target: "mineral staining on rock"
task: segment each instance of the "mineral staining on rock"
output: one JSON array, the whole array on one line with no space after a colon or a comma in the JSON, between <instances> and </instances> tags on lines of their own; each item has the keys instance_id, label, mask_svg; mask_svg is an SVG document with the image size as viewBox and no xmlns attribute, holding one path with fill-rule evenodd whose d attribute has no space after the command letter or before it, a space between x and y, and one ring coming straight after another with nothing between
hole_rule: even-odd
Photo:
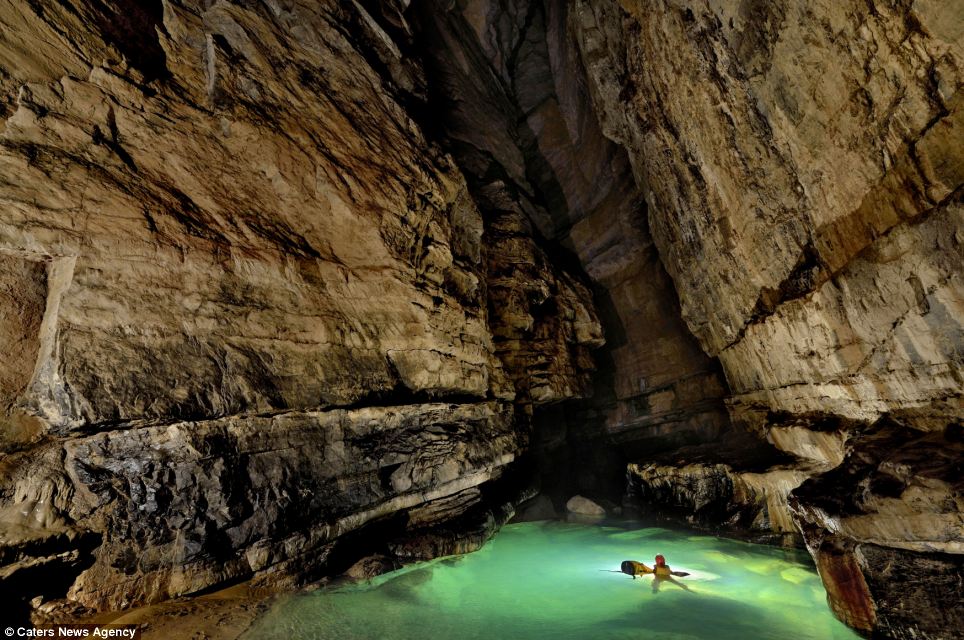
<instances>
[{"instance_id":1,"label":"mineral staining on rock","mask_svg":"<svg viewBox=\"0 0 964 640\"><path fill-rule=\"evenodd\" d=\"M92 34L70 30L55 10L33 17L7 46L15 60L26 30L62 30L79 41L50 55L51 77L28 77L3 133L10 213L1 228L8 253L71 261L48 296L49 330L57 337L21 403L30 406L59 433L86 425L345 405L395 386L436 396L459 392L484 398L492 365L480 291L450 283L478 280L478 257L472 255L471 225L451 223L473 213L457 168L423 139L397 102L393 78L377 76L354 45L337 33L338 16L306 7L276 16L222 4L209 10L167 3L163 22L147 25L142 35L159 41L170 76L146 85L138 69L100 66L118 54ZM358 37L378 41L379 33L362 31Z\"/></svg>"},{"instance_id":2,"label":"mineral staining on rock","mask_svg":"<svg viewBox=\"0 0 964 640\"><path fill-rule=\"evenodd\" d=\"M40 260L24 259L18 256L0 254L0 333L0 351L5 355L6 365L0 372L0 411L5 418L0 442L30 441L36 437L40 425L28 415L16 410L12 406L25 390L29 384L41 345L40 334L46 304L47 282L47 266Z\"/></svg>"},{"instance_id":3,"label":"mineral staining on rock","mask_svg":"<svg viewBox=\"0 0 964 640\"><path fill-rule=\"evenodd\" d=\"M964 61L964 14L944 3L793 3L666 1L656 3L575 1L571 21L603 131L627 150L634 176L647 194L649 225L663 263L678 292L684 320L707 354L719 356L731 394L727 401L731 419L799 459L791 467L809 471L795 482L844 462L840 468L804 483L789 495L792 515L814 553L835 609L851 625L896 637L946 637L956 625L941 612L949 605L940 589L912 596L881 587L891 575L887 558L928 568L923 574L960 582L960 505L901 492L863 516L818 508L819 496L851 497L854 465L887 465L888 451L863 440L890 420L917 431L893 446L911 459L920 439L958 428L964 396L964 249L961 66ZM720 508L762 510L759 499L736 500L741 482L724 456L712 464L632 467L632 482L666 489L668 501L698 503L705 498ZM939 526L944 543L920 545L918 528L945 518L957 521ZM923 484L949 498L954 474L945 471ZM832 552L819 551L826 533ZM779 497L786 512L787 484ZM914 620L896 612L914 610Z\"/></svg>"},{"instance_id":4,"label":"mineral staining on rock","mask_svg":"<svg viewBox=\"0 0 964 640\"><path fill-rule=\"evenodd\" d=\"M557 401L586 393L589 349L603 343L591 296L576 275L548 275L541 329L518 331L516 350L495 347L493 338L507 330L497 294L519 288L532 275L510 264L496 286L482 239L484 224L460 170L415 118L427 88L419 62L401 53L408 28L403 19L396 39L359 6L336 2L247 5L170 0L156 3L10 3L2 12L4 118L0 148L3 212L0 221L0 342L6 357L0 378L4 576L29 598L30 568L69 561L70 599L93 608L123 607L250 577L281 583L320 575L334 543L368 524L401 518L393 533L432 526L483 508L485 489L525 446L525 419L512 404L522 371L534 360L558 364L528 395ZM500 512L474 537L452 545L477 546L507 514ZM518 365L508 356L524 350L530 355Z\"/></svg>"},{"instance_id":5,"label":"mineral staining on rock","mask_svg":"<svg viewBox=\"0 0 964 640\"><path fill-rule=\"evenodd\" d=\"M922 433L884 422L856 444L843 463L834 470L804 483L791 496L791 508L801 527L806 542L827 585L829 603L838 616L853 627L867 631L877 630L891 637L952 637L964 624L957 602L964 566L962 484L960 462L964 449L959 425L940 432Z\"/></svg>"}]
</instances>

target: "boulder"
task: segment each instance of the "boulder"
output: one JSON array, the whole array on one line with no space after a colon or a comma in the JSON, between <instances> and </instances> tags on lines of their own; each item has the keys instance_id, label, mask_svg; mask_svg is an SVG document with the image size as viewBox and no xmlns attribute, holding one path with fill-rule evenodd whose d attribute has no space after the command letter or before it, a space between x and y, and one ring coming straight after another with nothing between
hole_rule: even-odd
<instances>
[{"instance_id":1,"label":"boulder","mask_svg":"<svg viewBox=\"0 0 964 640\"><path fill-rule=\"evenodd\" d=\"M606 513L605 509L591 500L579 495L575 495L566 504L566 509L569 513L583 516L600 517L604 517Z\"/></svg>"}]
</instances>

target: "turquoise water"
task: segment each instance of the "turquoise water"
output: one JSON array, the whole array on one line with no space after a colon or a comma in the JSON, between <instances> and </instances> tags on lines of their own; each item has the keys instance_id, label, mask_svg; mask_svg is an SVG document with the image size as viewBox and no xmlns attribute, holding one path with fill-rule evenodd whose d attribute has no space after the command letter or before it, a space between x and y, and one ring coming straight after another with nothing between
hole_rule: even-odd
<instances>
[{"instance_id":1,"label":"turquoise water","mask_svg":"<svg viewBox=\"0 0 964 640\"><path fill-rule=\"evenodd\" d=\"M711 537L654 528L628 530L623 528L550 522L510 524L479 552L414 565L357 585L293 596L273 608L245 635L246 640L291 640L295 638L368 639L622 639L683 640L711 638L718 640L852 639L858 637L829 613L822 584L805 554ZM662 553L673 570L689 571L691 576L678 579L688 590L664 581L654 593L652 576L637 578L603 570L617 570L622 560L634 559L650 565L656 553Z\"/></svg>"}]
</instances>

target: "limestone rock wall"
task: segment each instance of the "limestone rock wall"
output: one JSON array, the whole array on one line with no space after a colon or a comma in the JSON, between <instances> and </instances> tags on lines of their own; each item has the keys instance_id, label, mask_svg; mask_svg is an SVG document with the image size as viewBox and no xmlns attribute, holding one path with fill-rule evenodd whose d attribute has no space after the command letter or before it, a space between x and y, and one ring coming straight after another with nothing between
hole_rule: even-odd
<instances>
[{"instance_id":1,"label":"limestone rock wall","mask_svg":"<svg viewBox=\"0 0 964 640\"><path fill-rule=\"evenodd\" d=\"M964 219L962 210L964 105L964 14L956 2L790 2L660 0L655 2L574 0L569 16L603 132L627 151L635 181L647 196L649 226L661 259L678 292L683 319L706 353L720 358L731 395L727 401L732 421L798 458L794 469L810 468L800 488L778 487L817 561L834 610L851 626L887 637L954 638L960 623L943 612L956 607L942 589L914 588L910 578L891 582L893 563L922 567L922 582L960 584L961 507L954 499L957 474L947 465L925 463L927 446L949 452L964 413ZM652 488L667 474L679 476L675 495L686 494L685 484L718 468L681 462L668 469L631 469L634 479ZM876 446L871 435L890 422L909 432Z\"/></svg>"},{"instance_id":2,"label":"limestone rock wall","mask_svg":"<svg viewBox=\"0 0 964 640\"><path fill-rule=\"evenodd\" d=\"M345 405L397 387L435 397L459 393L485 398L494 368L480 279L478 236L461 218L477 216L458 171L438 149L427 143L400 103L404 85L418 82L414 72L395 59L398 77L379 75L363 57L381 44L388 65L393 54L384 33L352 12L303 6L276 12L221 3L209 8L168 3L139 36L155 43L166 75L151 82L100 34L82 30L113 16L71 14L67 6L35 12L22 6L24 24L12 24L2 50L11 74L19 74L15 111L4 121L3 148L5 214L0 229L5 255L49 262L40 352L29 387L16 402L62 433L86 425ZM45 56L46 73L31 72L29 37L65 40ZM338 30L353 19L365 42L349 42ZM497 374L490 387L501 393Z\"/></svg>"},{"instance_id":3,"label":"limestone rock wall","mask_svg":"<svg viewBox=\"0 0 964 640\"><path fill-rule=\"evenodd\" d=\"M796 3L778 8L767 3L670 1L654 3L576 2L572 20L604 131L627 148L637 182L645 187L650 204L650 225L665 265L678 290L684 319L707 353L721 358L738 412L762 408L796 412L819 411L872 421L886 412L925 407L931 412L959 415L961 392L961 231L959 190L964 174L961 146L962 17L946 3Z\"/></svg>"},{"instance_id":4,"label":"limestone rock wall","mask_svg":"<svg viewBox=\"0 0 964 640\"><path fill-rule=\"evenodd\" d=\"M964 395L964 245L962 73L964 18L954 4L928 0L767 3L754 0L251 2L172 0L44 3L0 0L0 497L0 585L47 583L94 608L154 600L246 577L281 582L316 570L366 527L387 526L397 535L434 530L394 545L412 558L476 545L511 513L511 498L495 490L524 449L532 417L580 428L586 415L601 416L599 434L626 456L734 434L768 441L767 461L794 457L777 469L740 467L739 454L717 447L718 460L686 459L633 467L634 479L660 501L722 505L720 513L759 530L787 531L791 516L816 557L836 611L854 627L899 636L912 627L903 612L944 607L932 593L901 602L882 563L918 560L953 578L961 563L955 466L923 464L914 453L957 439ZM914 637L939 637L940 618L919 616ZM894 427L886 447L873 445L882 426ZM828 492L856 503L824 504ZM922 532L939 522L939 540Z\"/></svg>"},{"instance_id":5,"label":"limestone rock wall","mask_svg":"<svg viewBox=\"0 0 964 640\"><path fill-rule=\"evenodd\" d=\"M117 607L174 596L253 576L270 581L295 580L321 570L336 542L366 525L393 522L393 533L440 524L481 508L488 488L526 446L526 402L584 396L592 349L603 341L589 290L543 259L539 301L526 289L534 274L511 258L534 250L507 247L497 277L484 241L484 222L460 169L427 131L425 77L403 12L409 3L381 2L371 14L355 2L232 3L183 0L36 3L0 2L0 349L0 514L1 591L22 600L69 591L73 601L92 608ZM507 301L517 294L540 311L529 330L503 339L517 308ZM502 506L457 548L476 546L512 513ZM533 362L547 363L529 386L518 382Z\"/></svg>"},{"instance_id":6,"label":"limestone rock wall","mask_svg":"<svg viewBox=\"0 0 964 640\"><path fill-rule=\"evenodd\" d=\"M964 578L964 510L960 464L964 450L960 425L938 432L924 433L884 420L856 442L845 460L838 468L803 483L791 494L790 507L826 585L829 604L838 617L859 630L895 638L956 638L964 624L957 595Z\"/></svg>"},{"instance_id":7,"label":"limestone rock wall","mask_svg":"<svg viewBox=\"0 0 964 640\"><path fill-rule=\"evenodd\" d=\"M768 468L758 471L734 469L730 464L692 464L676 465L631 463L628 469L630 494L643 503L675 507L692 525L717 529L723 524L731 535L744 536L764 542L791 542L798 533L787 504L788 495L808 477L808 470L792 468Z\"/></svg>"},{"instance_id":8,"label":"limestone rock wall","mask_svg":"<svg viewBox=\"0 0 964 640\"><path fill-rule=\"evenodd\" d=\"M441 106L445 134L483 212L495 265L522 262L516 250L502 256L508 226L514 243L531 243L553 263L589 275L606 337L605 365L594 381L591 405L601 409L606 436L632 446L667 446L668 442L713 438L729 425L722 402L727 390L716 361L705 355L680 318L675 290L661 263L651 235L643 191L633 182L629 155L602 132L591 102L580 53L570 30L570 3L474 0L456 3L422 2L420 15L434 100ZM525 331L528 313L513 313L507 324ZM537 275L528 296L536 302L546 297ZM557 397L545 390L540 397L551 400Z\"/></svg>"}]
</instances>

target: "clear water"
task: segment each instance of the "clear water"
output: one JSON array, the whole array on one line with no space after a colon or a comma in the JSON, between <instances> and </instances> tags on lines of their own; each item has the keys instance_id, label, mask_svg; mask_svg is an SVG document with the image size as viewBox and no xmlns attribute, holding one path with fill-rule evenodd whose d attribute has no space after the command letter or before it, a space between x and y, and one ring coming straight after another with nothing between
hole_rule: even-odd
<instances>
[{"instance_id":1,"label":"clear water","mask_svg":"<svg viewBox=\"0 0 964 640\"><path fill-rule=\"evenodd\" d=\"M272 609L245 635L246 640L347 639L612 639L683 640L711 638L715 640L796 639L830 640L858 638L829 612L822 585L806 555L758 545L655 528L634 529L550 522L510 524L479 552L414 565L361 584L293 596ZM656 553L663 553L672 569L688 571L692 575L678 579L688 590L664 581L654 593L652 576L637 578L614 572L626 558L651 564Z\"/></svg>"}]
</instances>

